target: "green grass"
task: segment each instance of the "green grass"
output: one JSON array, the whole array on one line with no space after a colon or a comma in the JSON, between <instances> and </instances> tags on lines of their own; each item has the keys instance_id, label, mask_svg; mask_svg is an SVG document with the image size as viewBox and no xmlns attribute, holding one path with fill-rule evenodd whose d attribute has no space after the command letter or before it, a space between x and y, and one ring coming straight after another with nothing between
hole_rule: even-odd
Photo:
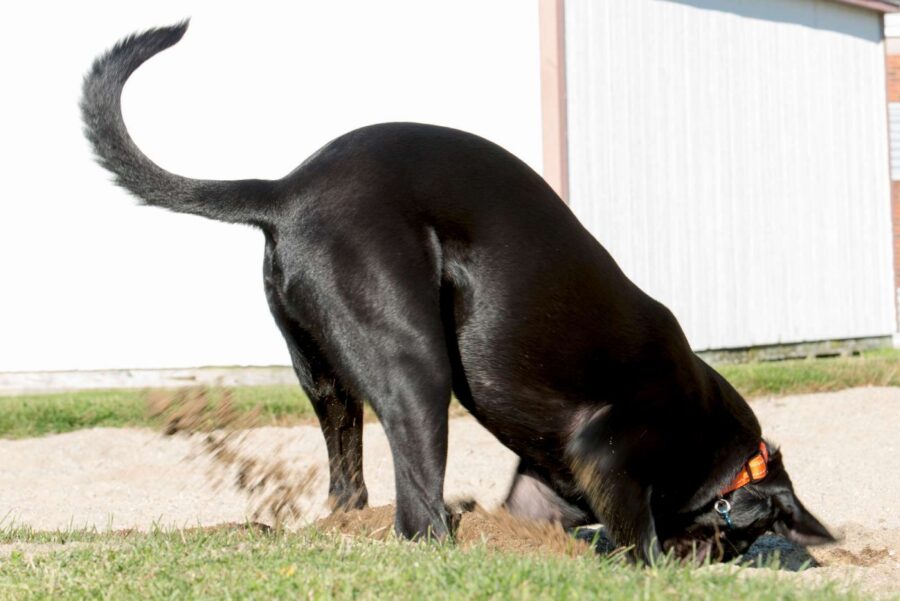
<instances>
[{"instance_id":1,"label":"green grass","mask_svg":"<svg viewBox=\"0 0 900 601\"><path fill-rule=\"evenodd\" d=\"M482 547L462 551L451 544L423 544L350 540L309 530L294 534L261 532L246 529L188 530L144 534L38 533L9 530L0 533L1 542L64 543L51 550L18 550L0 560L0 599L51 599L118 598L163 599L180 598L213 599L241 598L478 599L651 599L696 598L712 600L805 599L826 601L859 598L838 592L834 587L812 588L776 576L775 570L744 568L753 577L740 577L726 569L693 569L670 565L653 568L638 568L614 559L588 556L569 558L492 552Z\"/></svg>"},{"instance_id":2,"label":"green grass","mask_svg":"<svg viewBox=\"0 0 900 601\"><path fill-rule=\"evenodd\" d=\"M0 397L0 437L20 438L93 427L157 427L158 423L147 412L147 392L138 390L93 390L64 393ZM856 386L900 386L900 351L891 349L866 353L856 357L766 362L717 366L718 370L747 398L837 390ZM247 410L258 406L261 410L257 423L261 425L287 425L299 423L313 423L315 419L311 405L298 386L255 386L234 388L232 392L237 410ZM454 412L463 412L461 408L454 404Z\"/></svg>"},{"instance_id":3,"label":"green grass","mask_svg":"<svg viewBox=\"0 0 900 601\"><path fill-rule=\"evenodd\" d=\"M864 353L859 356L765 362L716 366L717 370L740 392L747 398L831 391L863 386L900 386L900 349L886 349Z\"/></svg>"},{"instance_id":4,"label":"green grass","mask_svg":"<svg viewBox=\"0 0 900 601\"><path fill-rule=\"evenodd\" d=\"M0 437L17 438L95 427L155 427L159 424L148 412L148 395L146 391L122 389L118 390L94 390L49 394L0 397ZM287 425L315 420L314 412L307 398L298 386L253 386L234 388L232 392L235 408L241 411L248 411L256 406L261 408L260 425Z\"/></svg>"}]
</instances>

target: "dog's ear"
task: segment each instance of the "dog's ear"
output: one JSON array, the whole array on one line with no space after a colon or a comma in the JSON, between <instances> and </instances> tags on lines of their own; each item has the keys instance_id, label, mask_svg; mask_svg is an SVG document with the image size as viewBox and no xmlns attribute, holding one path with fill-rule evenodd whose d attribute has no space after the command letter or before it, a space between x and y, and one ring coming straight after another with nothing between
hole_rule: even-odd
<instances>
[{"instance_id":1,"label":"dog's ear","mask_svg":"<svg viewBox=\"0 0 900 601\"><path fill-rule=\"evenodd\" d=\"M770 454L768 468L770 473L757 487L762 494L771 498L774 521L771 527L776 533L789 539L799 545L809 546L833 542L837 540L821 522L808 511L795 495L792 483L784 467L781 451L769 445Z\"/></svg>"},{"instance_id":2,"label":"dog's ear","mask_svg":"<svg viewBox=\"0 0 900 601\"><path fill-rule=\"evenodd\" d=\"M778 534L800 545L807 546L831 543L837 540L819 520L806 509L794 493L794 486L784 467L784 462L780 450L769 445L769 475L758 486L760 492L772 499L772 508L775 520L771 528Z\"/></svg>"},{"instance_id":3,"label":"dog's ear","mask_svg":"<svg viewBox=\"0 0 900 601\"><path fill-rule=\"evenodd\" d=\"M837 540L819 520L810 513L796 497L791 489L773 496L773 500L778 516L774 524L774 529L777 534L781 535L802 546L808 546L829 543Z\"/></svg>"}]
</instances>

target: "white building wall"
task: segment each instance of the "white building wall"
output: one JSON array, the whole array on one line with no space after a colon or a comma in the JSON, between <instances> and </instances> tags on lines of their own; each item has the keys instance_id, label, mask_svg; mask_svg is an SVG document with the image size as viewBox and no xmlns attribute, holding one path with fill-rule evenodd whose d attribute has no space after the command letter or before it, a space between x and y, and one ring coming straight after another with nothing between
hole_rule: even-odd
<instances>
[{"instance_id":1,"label":"white building wall","mask_svg":"<svg viewBox=\"0 0 900 601\"><path fill-rule=\"evenodd\" d=\"M571 207L639 286L674 310L696 350L789 342L888 335L894 332L885 91L881 14L825 0L568 0L565 16Z\"/></svg>"}]
</instances>

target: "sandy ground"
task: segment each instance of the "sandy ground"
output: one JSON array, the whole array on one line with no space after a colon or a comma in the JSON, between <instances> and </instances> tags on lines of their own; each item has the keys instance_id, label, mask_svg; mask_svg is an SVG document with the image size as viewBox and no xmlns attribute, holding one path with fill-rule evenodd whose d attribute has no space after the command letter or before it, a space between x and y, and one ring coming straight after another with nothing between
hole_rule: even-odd
<instances>
[{"instance_id":1,"label":"sandy ground","mask_svg":"<svg viewBox=\"0 0 900 601\"><path fill-rule=\"evenodd\" d=\"M273 366L269 367L212 367L165 369L131 369L42 372L0 372L0 396L26 394L37 394L90 389L149 388L173 388L204 385L211 386L296 385L297 379L290 367Z\"/></svg>"},{"instance_id":2,"label":"sandy ground","mask_svg":"<svg viewBox=\"0 0 900 601\"><path fill-rule=\"evenodd\" d=\"M785 577L814 581L837 579L877 596L900 596L900 388L867 388L831 393L752 401L767 438L781 445L797 491L806 506L845 538L835 546L811 549L812 559L823 567L792 573L809 555L776 537L767 537L755 550L763 554L777 547L787 556ZM0 519L6 524L28 525L40 530L77 527L148 529L153 526L191 526L244 521L253 510L246 496L232 486L233 472L224 472L206 451L201 435L168 437L144 429L96 429L24 440L0 440ZM470 418L452 419L445 498L474 497L483 507L494 507L502 500L511 479L516 458ZM324 442L317 428L304 426L291 428L260 428L247 432L241 448L262 460L281 458L289 472L307 475L310 468L319 470L301 504L307 520L325 515L326 469ZM373 506L391 503L394 495L392 463L386 439L377 423L365 428L365 474Z\"/></svg>"}]
</instances>

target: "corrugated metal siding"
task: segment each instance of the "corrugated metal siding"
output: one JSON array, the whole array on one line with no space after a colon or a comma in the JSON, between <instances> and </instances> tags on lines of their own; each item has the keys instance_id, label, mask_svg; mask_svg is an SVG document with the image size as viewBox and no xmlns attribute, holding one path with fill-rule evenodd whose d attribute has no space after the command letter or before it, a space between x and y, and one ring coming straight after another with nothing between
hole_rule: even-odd
<instances>
[{"instance_id":1,"label":"corrugated metal siding","mask_svg":"<svg viewBox=\"0 0 900 601\"><path fill-rule=\"evenodd\" d=\"M565 7L570 201L574 211L640 287L674 310L696 350L891 334L894 327L885 87L880 14L831 2L811 0L730 0L568 0Z\"/></svg>"},{"instance_id":2,"label":"corrugated metal siding","mask_svg":"<svg viewBox=\"0 0 900 601\"><path fill-rule=\"evenodd\" d=\"M888 107L889 115L889 131L891 166L891 179L894 181L900 181L900 103L889 103Z\"/></svg>"}]
</instances>

